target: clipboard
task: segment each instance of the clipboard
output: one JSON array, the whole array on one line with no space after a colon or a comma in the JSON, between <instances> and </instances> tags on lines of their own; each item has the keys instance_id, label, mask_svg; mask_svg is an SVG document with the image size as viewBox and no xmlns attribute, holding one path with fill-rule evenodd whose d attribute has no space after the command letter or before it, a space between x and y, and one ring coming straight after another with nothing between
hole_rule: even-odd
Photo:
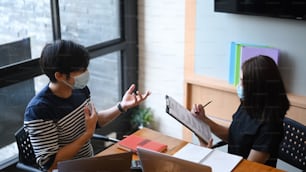
<instances>
[{"instance_id":1,"label":"clipboard","mask_svg":"<svg viewBox=\"0 0 306 172\"><path fill-rule=\"evenodd\" d=\"M175 119L190 130L199 137L203 140L208 143L212 136L211 133L210 127L205 123L199 119L192 115L192 113L182 105L176 101L176 100L171 97L167 95L165 96L166 100L166 112Z\"/></svg>"}]
</instances>

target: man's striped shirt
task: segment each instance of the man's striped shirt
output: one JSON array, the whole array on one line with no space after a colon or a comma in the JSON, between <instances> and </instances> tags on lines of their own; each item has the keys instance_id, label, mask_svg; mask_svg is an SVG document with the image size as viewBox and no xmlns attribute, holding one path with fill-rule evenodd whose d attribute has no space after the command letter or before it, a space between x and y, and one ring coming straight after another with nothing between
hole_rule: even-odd
<instances>
[{"instance_id":1,"label":"man's striped shirt","mask_svg":"<svg viewBox=\"0 0 306 172\"><path fill-rule=\"evenodd\" d=\"M51 166L58 150L74 141L82 135L85 131L85 120L84 107L90 100L90 93L88 88L80 89L75 89L70 97L66 99L60 98L54 95L47 85L44 89L31 100L26 109L24 119L24 125L29 134L30 138L36 157L37 162L42 168L47 169ZM88 157L93 156L93 151L89 140L80 150L74 158Z\"/></svg>"}]
</instances>

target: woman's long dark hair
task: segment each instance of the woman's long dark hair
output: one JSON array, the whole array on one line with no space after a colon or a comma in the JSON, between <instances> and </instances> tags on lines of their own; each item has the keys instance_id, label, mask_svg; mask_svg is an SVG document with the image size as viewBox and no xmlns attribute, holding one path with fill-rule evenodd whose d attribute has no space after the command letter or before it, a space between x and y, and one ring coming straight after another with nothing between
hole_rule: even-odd
<instances>
[{"instance_id":1,"label":"woman's long dark hair","mask_svg":"<svg viewBox=\"0 0 306 172\"><path fill-rule=\"evenodd\" d=\"M242 66L243 75L242 82L244 98L243 99L242 104L249 114L254 118L259 120L270 121L279 121L283 119L290 105L287 96L284 84L277 66L273 59L267 56L259 55L244 62Z\"/></svg>"}]
</instances>

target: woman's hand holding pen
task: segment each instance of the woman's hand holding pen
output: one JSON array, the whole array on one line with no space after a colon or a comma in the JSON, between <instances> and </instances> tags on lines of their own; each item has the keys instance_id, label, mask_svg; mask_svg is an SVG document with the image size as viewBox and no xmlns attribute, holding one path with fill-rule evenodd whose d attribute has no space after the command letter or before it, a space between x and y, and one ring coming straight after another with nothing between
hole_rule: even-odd
<instances>
[{"instance_id":1,"label":"woman's hand holding pen","mask_svg":"<svg viewBox=\"0 0 306 172\"><path fill-rule=\"evenodd\" d=\"M191 110L192 114L197 118L198 118L204 122L206 115L205 116L205 111L202 105L203 104L194 104Z\"/></svg>"},{"instance_id":2,"label":"woman's hand holding pen","mask_svg":"<svg viewBox=\"0 0 306 172\"><path fill-rule=\"evenodd\" d=\"M204 109L207 105L211 103L213 101L211 101L207 102L205 105L199 104L194 104L191 111L194 116L202 121L207 124L208 118L205 114L205 109ZM212 138L207 142L203 140L199 137L197 137L201 146L211 148L213 144L213 140Z\"/></svg>"},{"instance_id":3,"label":"woman's hand holding pen","mask_svg":"<svg viewBox=\"0 0 306 172\"><path fill-rule=\"evenodd\" d=\"M205 109L204 109L207 105L211 103L213 101L210 101L204 105L200 104L194 104L191 111L194 116L198 118L204 122L209 118L205 115Z\"/></svg>"}]
</instances>

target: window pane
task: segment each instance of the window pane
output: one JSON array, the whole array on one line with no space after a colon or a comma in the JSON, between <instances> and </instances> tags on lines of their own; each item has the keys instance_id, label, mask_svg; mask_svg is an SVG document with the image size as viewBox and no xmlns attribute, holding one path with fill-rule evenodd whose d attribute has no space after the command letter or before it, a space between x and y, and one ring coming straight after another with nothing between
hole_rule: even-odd
<instances>
[{"instance_id":1,"label":"window pane","mask_svg":"<svg viewBox=\"0 0 306 172\"><path fill-rule=\"evenodd\" d=\"M60 8L61 24L61 33L62 39L69 39L80 43L86 46L94 45L95 44L118 38L120 37L120 33L119 16L120 9L119 0L60 0L59 3Z\"/></svg>"},{"instance_id":2,"label":"window pane","mask_svg":"<svg viewBox=\"0 0 306 172\"><path fill-rule=\"evenodd\" d=\"M42 75L41 75L37 77L34 78L34 82L35 80L34 85L35 83L34 87L35 93L36 94L42 90L49 82L49 78L44 74Z\"/></svg>"},{"instance_id":3,"label":"window pane","mask_svg":"<svg viewBox=\"0 0 306 172\"><path fill-rule=\"evenodd\" d=\"M34 95L38 93L42 88L46 86L49 80L45 75L41 75L32 79L17 83L6 87L0 88L0 108L2 112L0 115L0 138L7 138L5 139L0 139L0 148L15 141L14 134L22 125L23 127L24 112L25 108Z\"/></svg>"},{"instance_id":4,"label":"window pane","mask_svg":"<svg viewBox=\"0 0 306 172\"><path fill-rule=\"evenodd\" d=\"M120 55L119 51L114 53L103 56L98 57L90 61L89 69L90 75L90 80L88 85L91 91L91 97L93 102L97 109L98 110L108 108L116 104L121 98L119 94L120 83L119 72L122 69L119 69L120 59Z\"/></svg>"},{"instance_id":5,"label":"window pane","mask_svg":"<svg viewBox=\"0 0 306 172\"><path fill-rule=\"evenodd\" d=\"M10 143L15 141L14 134L19 128L23 126L23 121L24 111L26 106L30 100L34 95L34 83L32 79L25 81L12 85L6 87L0 88L0 107L1 111L0 116L0 139L0 147L2 147Z\"/></svg>"},{"instance_id":6,"label":"window pane","mask_svg":"<svg viewBox=\"0 0 306 172\"><path fill-rule=\"evenodd\" d=\"M50 0L12 0L0 0L0 21L1 25L0 30L0 44L4 44L12 42L26 38L30 38L31 44L31 48L32 58L35 58L39 57L42 48L46 42L50 42L52 39L52 31L50 13Z\"/></svg>"}]
</instances>

